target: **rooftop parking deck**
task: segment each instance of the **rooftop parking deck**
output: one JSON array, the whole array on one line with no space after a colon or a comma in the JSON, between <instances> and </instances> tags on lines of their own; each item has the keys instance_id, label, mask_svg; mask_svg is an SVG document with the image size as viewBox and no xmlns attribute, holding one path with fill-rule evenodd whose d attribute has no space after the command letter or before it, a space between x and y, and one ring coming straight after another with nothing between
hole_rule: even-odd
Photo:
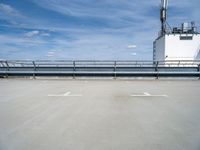
<instances>
[{"instance_id":1,"label":"rooftop parking deck","mask_svg":"<svg viewBox=\"0 0 200 150\"><path fill-rule=\"evenodd\" d=\"M0 79L0 149L3 150L200 150L200 81L196 80L88 80L71 80L61 79L57 80L41 79L36 80L22 79Z\"/></svg>"}]
</instances>

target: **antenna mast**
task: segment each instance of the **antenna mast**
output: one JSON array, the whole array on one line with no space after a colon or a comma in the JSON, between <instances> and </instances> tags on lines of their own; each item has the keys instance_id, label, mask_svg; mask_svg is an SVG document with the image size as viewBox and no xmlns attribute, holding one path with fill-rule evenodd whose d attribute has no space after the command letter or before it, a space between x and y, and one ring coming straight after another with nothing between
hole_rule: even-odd
<instances>
[{"instance_id":1,"label":"antenna mast","mask_svg":"<svg viewBox=\"0 0 200 150\"><path fill-rule=\"evenodd\" d=\"M167 24L166 19L167 21L167 14L168 0L161 0L161 4L162 4L160 9L160 13L161 27L161 35L164 35L166 32L166 28Z\"/></svg>"}]
</instances>

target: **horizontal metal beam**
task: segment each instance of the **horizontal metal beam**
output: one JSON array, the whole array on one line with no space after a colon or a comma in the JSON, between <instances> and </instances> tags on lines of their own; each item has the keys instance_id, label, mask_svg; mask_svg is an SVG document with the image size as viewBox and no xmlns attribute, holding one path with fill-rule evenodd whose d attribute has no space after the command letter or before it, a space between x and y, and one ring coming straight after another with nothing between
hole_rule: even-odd
<instances>
[{"instance_id":1,"label":"horizontal metal beam","mask_svg":"<svg viewBox=\"0 0 200 150\"><path fill-rule=\"evenodd\" d=\"M18 61L13 60L9 61L5 60L6 61L0 60L0 76L35 76L74 76L72 77L81 76L115 76L113 77L122 76L151 76L155 77L164 76L168 77L169 76L175 77L184 76L189 76L200 77L200 61L159 61L155 62L151 61L79 61L81 60L75 61L30 61L16 60Z\"/></svg>"}]
</instances>

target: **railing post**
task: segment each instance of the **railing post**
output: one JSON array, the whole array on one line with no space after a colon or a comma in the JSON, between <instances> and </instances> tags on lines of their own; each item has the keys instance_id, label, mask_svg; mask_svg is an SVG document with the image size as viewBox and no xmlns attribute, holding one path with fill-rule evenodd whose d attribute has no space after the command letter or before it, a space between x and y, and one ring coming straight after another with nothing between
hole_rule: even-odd
<instances>
[{"instance_id":1,"label":"railing post","mask_svg":"<svg viewBox=\"0 0 200 150\"><path fill-rule=\"evenodd\" d=\"M199 75L199 81L200 79L200 64L198 64L198 70L197 68Z\"/></svg>"},{"instance_id":2,"label":"railing post","mask_svg":"<svg viewBox=\"0 0 200 150\"><path fill-rule=\"evenodd\" d=\"M33 77L35 80L35 76L36 66L35 61L32 61L34 67L33 70L34 68L33 73Z\"/></svg>"},{"instance_id":3,"label":"railing post","mask_svg":"<svg viewBox=\"0 0 200 150\"><path fill-rule=\"evenodd\" d=\"M117 64L117 63L118 62L114 61L114 77L116 80L117 76L116 70Z\"/></svg>"},{"instance_id":4,"label":"railing post","mask_svg":"<svg viewBox=\"0 0 200 150\"><path fill-rule=\"evenodd\" d=\"M8 78L8 73L10 69L9 66L8 61L5 61L5 62L7 69L6 74L6 78Z\"/></svg>"},{"instance_id":5,"label":"railing post","mask_svg":"<svg viewBox=\"0 0 200 150\"><path fill-rule=\"evenodd\" d=\"M74 60L73 62L73 79L75 79L76 66L76 64Z\"/></svg>"},{"instance_id":6,"label":"railing post","mask_svg":"<svg viewBox=\"0 0 200 150\"><path fill-rule=\"evenodd\" d=\"M158 69L159 61L156 61L155 70L156 75L156 79L160 78L159 77Z\"/></svg>"},{"instance_id":7,"label":"railing post","mask_svg":"<svg viewBox=\"0 0 200 150\"><path fill-rule=\"evenodd\" d=\"M5 67L2 61L0 62L3 68L4 67Z\"/></svg>"}]
</instances>

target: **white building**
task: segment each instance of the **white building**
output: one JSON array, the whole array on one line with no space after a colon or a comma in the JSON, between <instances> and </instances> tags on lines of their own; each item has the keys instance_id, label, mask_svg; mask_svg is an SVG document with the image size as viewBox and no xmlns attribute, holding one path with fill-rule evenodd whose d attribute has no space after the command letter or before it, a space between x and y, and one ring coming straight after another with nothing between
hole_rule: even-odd
<instances>
[{"instance_id":1,"label":"white building","mask_svg":"<svg viewBox=\"0 0 200 150\"><path fill-rule=\"evenodd\" d=\"M154 43L153 56L153 60L156 61L178 60L196 60L200 59L200 34L186 34L182 33L180 34L174 33L176 34L171 33L170 34L166 34L156 39Z\"/></svg>"},{"instance_id":2,"label":"white building","mask_svg":"<svg viewBox=\"0 0 200 150\"><path fill-rule=\"evenodd\" d=\"M180 60L200 60L200 35L198 32L194 22L188 23L183 23L181 27L180 28L176 27L172 28L168 25L167 20L167 14L168 0L161 0L162 4L160 10L161 31L158 38L154 41L153 48L153 60L156 61Z\"/></svg>"}]
</instances>

